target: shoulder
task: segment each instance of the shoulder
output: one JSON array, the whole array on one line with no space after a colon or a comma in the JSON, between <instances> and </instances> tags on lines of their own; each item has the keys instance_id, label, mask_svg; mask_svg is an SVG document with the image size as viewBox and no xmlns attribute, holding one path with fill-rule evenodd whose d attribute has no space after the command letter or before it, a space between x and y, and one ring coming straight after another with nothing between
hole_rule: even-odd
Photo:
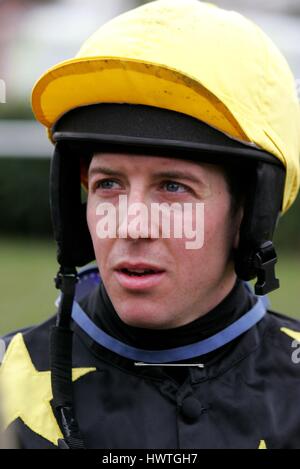
<instances>
[{"instance_id":1,"label":"shoulder","mask_svg":"<svg viewBox=\"0 0 300 469\"><path fill-rule=\"evenodd\" d=\"M300 342L300 320L278 312L268 309L268 326L266 330L266 334L270 337L274 338L278 337L278 342L286 342L288 337L288 343L290 343L290 339L292 339Z\"/></svg>"},{"instance_id":2,"label":"shoulder","mask_svg":"<svg viewBox=\"0 0 300 469\"><path fill-rule=\"evenodd\" d=\"M300 320L271 310L269 309L264 321L263 334L261 343L259 360L263 366L267 366L275 370L277 374L282 376L287 374L292 378L300 382Z\"/></svg>"},{"instance_id":3,"label":"shoulder","mask_svg":"<svg viewBox=\"0 0 300 469\"><path fill-rule=\"evenodd\" d=\"M3 376L4 370L6 375L17 366L33 371L42 372L50 370L50 352L51 332L52 328L56 323L56 313L41 324L17 330L8 334L0 339L0 375ZM73 335L73 367L82 367L91 366L95 366L95 361L90 349L84 345L77 334Z\"/></svg>"},{"instance_id":4,"label":"shoulder","mask_svg":"<svg viewBox=\"0 0 300 469\"><path fill-rule=\"evenodd\" d=\"M55 324L55 314L42 323L37 325L25 327L21 329L16 330L5 335L1 337L2 344L4 345L5 350L4 357L9 349L14 347L16 343L22 341L25 345L28 350L35 355L35 351L41 350L41 346L45 350L45 346L49 340L49 333L51 326ZM41 361L40 360L40 354L37 353L37 362Z\"/></svg>"},{"instance_id":5,"label":"shoulder","mask_svg":"<svg viewBox=\"0 0 300 469\"><path fill-rule=\"evenodd\" d=\"M41 324L22 328L9 333L1 338L1 350L0 363L9 360L11 362L12 358L20 360L25 354L29 355L32 362L33 362L37 369L45 369L48 365L48 356L49 342L49 333L51 326L55 324L55 315L54 315Z\"/></svg>"}]
</instances>

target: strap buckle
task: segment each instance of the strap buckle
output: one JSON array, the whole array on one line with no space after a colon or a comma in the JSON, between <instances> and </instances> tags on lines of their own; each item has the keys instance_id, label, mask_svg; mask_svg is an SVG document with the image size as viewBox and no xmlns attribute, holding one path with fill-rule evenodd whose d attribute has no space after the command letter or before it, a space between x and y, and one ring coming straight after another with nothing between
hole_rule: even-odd
<instances>
[{"instance_id":1,"label":"strap buckle","mask_svg":"<svg viewBox=\"0 0 300 469\"><path fill-rule=\"evenodd\" d=\"M275 265L277 261L277 257L276 252L273 245L271 241L267 241L260 246L259 250L255 253L254 258L254 266L256 270L257 276L257 281L255 285L255 294L260 295L264 295L270 292L279 288L279 279L276 278L275 271Z\"/></svg>"},{"instance_id":2,"label":"strap buckle","mask_svg":"<svg viewBox=\"0 0 300 469\"><path fill-rule=\"evenodd\" d=\"M59 270L55 278L54 277L55 286L56 288L61 290L64 285L64 283L67 284L75 284L78 280L79 279L78 274L75 268L71 268L65 267Z\"/></svg>"}]
</instances>

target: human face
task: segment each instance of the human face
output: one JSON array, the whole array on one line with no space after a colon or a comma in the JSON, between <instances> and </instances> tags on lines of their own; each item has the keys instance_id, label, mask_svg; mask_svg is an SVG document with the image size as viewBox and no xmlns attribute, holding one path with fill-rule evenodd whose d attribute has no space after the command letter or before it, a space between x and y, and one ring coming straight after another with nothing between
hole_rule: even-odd
<instances>
[{"instance_id":1,"label":"human face","mask_svg":"<svg viewBox=\"0 0 300 469\"><path fill-rule=\"evenodd\" d=\"M188 323L205 314L220 302L231 291L236 278L231 257L232 248L238 243L238 230L241 217L232 218L230 210L230 196L225 178L220 167L208 164L201 164L185 160L165 157L109 153L101 153L94 156L89 167L88 182L87 220L101 277L107 292L116 311L122 321L129 325L142 328L163 329L178 327ZM150 209L152 203L177 203L182 207L184 203L190 203L192 208L191 217L196 218L196 204L204 203L204 242L202 247L197 249L187 249L187 239L184 235L180 238L151 237L151 230L131 232L126 238L120 236L130 219L118 225L119 231L116 237L103 239L97 235L97 224L99 220L96 210L100 203L108 203L117 208L120 195L126 195L128 208L135 203L144 204ZM143 263L149 264L159 269L162 273L151 276L152 280L143 286L139 278L120 273L119 265L124 262L132 264ZM178 175L163 175L170 170Z\"/></svg>"}]
</instances>

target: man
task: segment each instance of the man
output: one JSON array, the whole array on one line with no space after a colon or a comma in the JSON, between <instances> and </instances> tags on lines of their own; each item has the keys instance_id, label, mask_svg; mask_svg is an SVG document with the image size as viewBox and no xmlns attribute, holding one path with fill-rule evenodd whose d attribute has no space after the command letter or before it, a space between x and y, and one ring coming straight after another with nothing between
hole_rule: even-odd
<instances>
[{"instance_id":1,"label":"man","mask_svg":"<svg viewBox=\"0 0 300 469\"><path fill-rule=\"evenodd\" d=\"M274 268L277 259L272 239L278 217L293 203L299 189L300 112L291 72L278 50L256 26L241 16L195 0L160 0L126 13L103 26L84 43L76 58L57 65L40 78L33 90L33 109L38 120L46 125L55 148L52 164L50 198L60 269L55 282L61 290L57 316L43 324L5 338L7 349L0 372L7 402L6 425L16 430L22 448L300 448L300 417L294 407L299 391L299 366L293 356L300 334L300 322L266 309L265 294L279 287ZM77 281L76 268L96 259L97 269L88 266ZM80 183L87 189L87 204L83 204ZM255 295L245 281L256 278ZM151 210L160 207L159 218ZM171 228L164 233L164 221Z\"/></svg>"}]
</instances>

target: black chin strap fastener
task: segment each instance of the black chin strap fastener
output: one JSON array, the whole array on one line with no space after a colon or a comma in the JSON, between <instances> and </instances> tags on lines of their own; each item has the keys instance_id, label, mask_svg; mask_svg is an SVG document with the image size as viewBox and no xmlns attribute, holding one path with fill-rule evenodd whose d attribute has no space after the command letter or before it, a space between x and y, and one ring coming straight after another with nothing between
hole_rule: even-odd
<instances>
[{"instance_id":1,"label":"black chin strap fastener","mask_svg":"<svg viewBox=\"0 0 300 469\"><path fill-rule=\"evenodd\" d=\"M277 261L277 256L273 245L271 241L266 241L268 242L263 243L255 254L253 261L257 276L257 281L255 285L255 294L260 295L264 295L270 292L279 288L279 281L275 275L275 265Z\"/></svg>"},{"instance_id":2,"label":"black chin strap fastener","mask_svg":"<svg viewBox=\"0 0 300 469\"><path fill-rule=\"evenodd\" d=\"M74 297L75 287L75 286L79 278L76 269L72 267L71 268L65 267L61 267L59 271L54 279L56 288L61 290L63 294L72 294Z\"/></svg>"}]
</instances>

